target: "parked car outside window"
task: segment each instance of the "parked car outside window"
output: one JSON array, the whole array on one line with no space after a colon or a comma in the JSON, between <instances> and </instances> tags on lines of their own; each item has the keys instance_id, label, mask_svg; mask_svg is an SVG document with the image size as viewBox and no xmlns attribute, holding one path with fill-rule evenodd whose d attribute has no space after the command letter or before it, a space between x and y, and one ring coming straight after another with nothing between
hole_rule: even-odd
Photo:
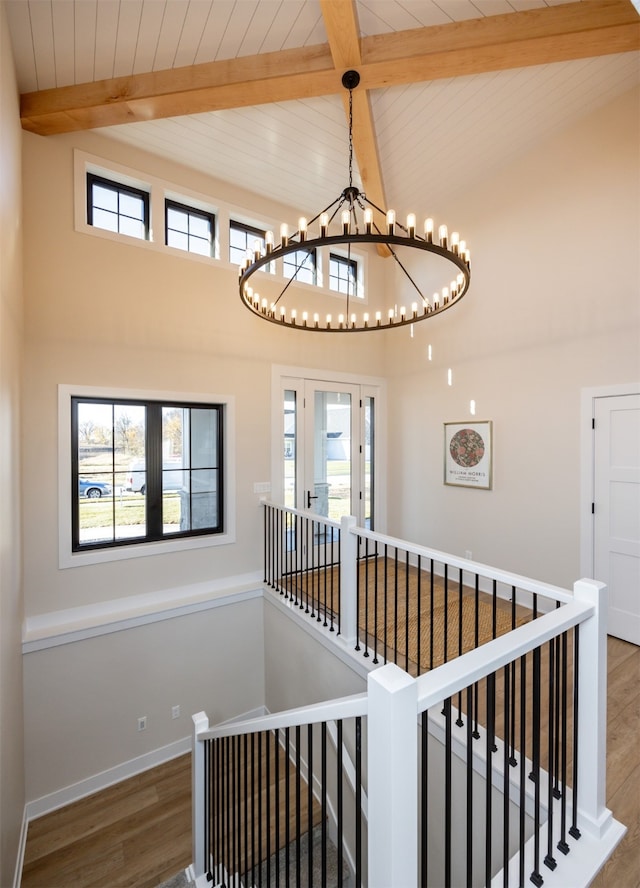
<instances>
[{"instance_id":1,"label":"parked car outside window","mask_svg":"<svg viewBox=\"0 0 640 888\"><path fill-rule=\"evenodd\" d=\"M78 478L79 491L79 495L91 498L99 498L103 496L108 496L112 494L112 489L110 485L103 482L90 479L86 479Z\"/></svg>"}]
</instances>

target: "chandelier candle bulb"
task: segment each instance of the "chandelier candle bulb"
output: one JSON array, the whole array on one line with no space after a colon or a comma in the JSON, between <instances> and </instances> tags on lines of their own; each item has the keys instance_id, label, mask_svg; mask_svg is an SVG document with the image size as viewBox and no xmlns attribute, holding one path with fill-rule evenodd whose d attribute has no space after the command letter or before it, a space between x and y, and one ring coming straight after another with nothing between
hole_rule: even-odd
<instances>
[{"instance_id":1,"label":"chandelier candle bulb","mask_svg":"<svg viewBox=\"0 0 640 888\"><path fill-rule=\"evenodd\" d=\"M294 325L296 324L297 313L296 309L292 309L290 313L291 320L291 324Z\"/></svg>"},{"instance_id":2,"label":"chandelier candle bulb","mask_svg":"<svg viewBox=\"0 0 640 888\"><path fill-rule=\"evenodd\" d=\"M434 309L438 307L439 304L440 294L436 292L433 295L433 299Z\"/></svg>"},{"instance_id":3,"label":"chandelier candle bulb","mask_svg":"<svg viewBox=\"0 0 640 888\"><path fill-rule=\"evenodd\" d=\"M425 239L428 243L432 243L433 239L434 223L432 218L426 218L424 226L424 231Z\"/></svg>"},{"instance_id":4,"label":"chandelier candle bulb","mask_svg":"<svg viewBox=\"0 0 640 888\"><path fill-rule=\"evenodd\" d=\"M313 317L314 326L317 328L319 323L319 314L314 312Z\"/></svg>"},{"instance_id":5,"label":"chandelier candle bulb","mask_svg":"<svg viewBox=\"0 0 640 888\"><path fill-rule=\"evenodd\" d=\"M303 324L306 328L308 319L308 314L305 310L302 315Z\"/></svg>"},{"instance_id":6,"label":"chandelier candle bulb","mask_svg":"<svg viewBox=\"0 0 640 888\"><path fill-rule=\"evenodd\" d=\"M386 215L387 225L387 229L388 235L393 235L395 230L395 219L396 221L395 210L389 209Z\"/></svg>"},{"instance_id":7,"label":"chandelier candle bulb","mask_svg":"<svg viewBox=\"0 0 640 888\"><path fill-rule=\"evenodd\" d=\"M394 319L395 311L392 307L388 312L389 324L393 324L394 323Z\"/></svg>"},{"instance_id":8,"label":"chandelier candle bulb","mask_svg":"<svg viewBox=\"0 0 640 888\"><path fill-rule=\"evenodd\" d=\"M280 229L281 244L283 247L287 245L288 241L288 226L286 223L282 223Z\"/></svg>"},{"instance_id":9,"label":"chandelier candle bulb","mask_svg":"<svg viewBox=\"0 0 640 888\"><path fill-rule=\"evenodd\" d=\"M326 212L321 214L320 219L320 234L323 238L327 236L328 230L328 215Z\"/></svg>"},{"instance_id":10,"label":"chandelier candle bulb","mask_svg":"<svg viewBox=\"0 0 640 888\"><path fill-rule=\"evenodd\" d=\"M442 301L443 305L446 305L448 301L449 297L449 291L447 287L443 287L442 292Z\"/></svg>"},{"instance_id":11,"label":"chandelier candle bulb","mask_svg":"<svg viewBox=\"0 0 640 888\"><path fill-rule=\"evenodd\" d=\"M306 240L307 232L307 222L306 218L302 217L299 220L299 236L300 242L304 242Z\"/></svg>"},{"instance_id":12,"label":"chandelier candle bulb","mask_svg":"<svg viewBox=\"0 0 640 888\"><path fill-rule=\"evenodd\" d=\"M341 217L342 222L343 234L345 235L349 234L350 218L350 214L348 210L343 210Z\"/></svg>"},{"instance_id":13,"label":"chandelier candle bulb","mask_svg":"<svg viewBox=\"0 0 640 888\"><path fill-rule=\"evenodd\" d=\"M254 243L254 261L258 260L262 254L262 246L260 241L256 240Z\"/></svg>"},{"instance_id":14,"label":"chandelier candle bulb","mask_svg":"<svg viewBox=\"0 0 640 888\"><path fill-rule=\"evenodd\" d=\"M407 217L407 225L408 233L411 238L415 237L416 229L416 217L414 213L410 213Z\"/></svg>"},{"instance_id":15,"label":"chandelier candle bulb","mask_svg":"<svg viewBox=\"0 0 640 888\"><path fill-rule=\"evenodd\" d=\"M284 307L280 307L280 318L283 323L286 321L286 308Z\"/></svg>"},{"instance_id":16,"label":"chandelier candle bulb","mask_svg":"<svg viewBox=\"0 0 640 888\"><path fill-rule=\"evenodd\" d=\"M406 312L406 307L401 305L400 312L401 321L403 321L405 320Z\"/></svg>"},{"instance_id":17,"label":"chandelier candle bulb","mask_svg":"<svg viewBox=\"0 0 640 888\"><path fill-rule=\"evenodd\" d=\"M327 314L326 319L326 324L328 330L331 326L332 319L332 315L331 314Z\"/></svg>"},{"instance_id":18,"label":"chandelier candle bulb","mask_svg":"<svg viewBox=\"0 0 640 888\"><path fill-rule=\"evenodd\" d=\"M418 307L416 302L413 302L411 308L413 317L416 318L417 316L417 311Z\"/></svg>"},{"instance_id":19,"label":"chandelier candle bulb","mask_svg":"<svg viewBox=\"0 0 640 888\"><path fill-rule=\"evenodd\" d=\"M439 226L439 238L440 246L447 248L448 232L447 225L443 224Z\"/></svg>"},{"instance_id":20,"label":"chandelier candle bulb","mask_svg":"<svg viewBox=\"0 0 640 888\"><path fill-rule=\"evenodd\" d=\"M369 318L369 314L365 312L363 315L363 322L365 327L368 327Z\"/></svg>"},{"instance_id":21,"label":"chandelier candle bulb","mask_svg":"<svg viewBox=\"0 0 640 888\"><path fill-rule=\"evenodd\" d=\"M352 328L355 328L356 324L356 315L354 312L351 316L351 324Z\"/></svg>"},{"instance_id":22,"label":"chandelier candle bulb","mask_svg":"<svg viewBox=\"0 0 640 888\"><path fill-rule=\"evenodd\" d=\"M274 236L272 231L266 231L265 235L265 239L266 251L268 255L273 251L274 243Z\"/></svg>"},{"instance_id":23,"label":"chandelier candle bulb","mask_svg":"<svg viewBox=\"0 0 640 888\"><path fill-rule=\"evenodd\" d=\"M451 248L454 254L458 255L459 251L459 233L454 231L451 235Z\"/></svg>"},{"instance_id":24,"label":"chandelier candle bulb","mask_svg":"<svg viewBox=\"0 0 640 888\"><path fill-rule=\"evenodd\" d=\"M377 311L375 315L376 323L377 327L381 325L381 312L379 311Z\"/></svg>"},{"instance_id":25,"label":"chandelier candle bulb","mask_svg":"<svg viewBox=\"0 0 640 888\"><path fill-rule=\"evenodd\" d=\"M339 324L340 328L343 328L344 324L344 314L339 314L338 319Z\"/></svg>"},{"instance_id":26,"label":"chandelier candle bulb","mask_svg":"<svg viewBox=\"0 0 640 888\"><path fill-rule=\"evenodd\" d=\"M373 216L373 212L370 208L366 208L364 212L364 216L365 230L366 234L371 234L372 230Z\"/></svg>"}]
</instances>

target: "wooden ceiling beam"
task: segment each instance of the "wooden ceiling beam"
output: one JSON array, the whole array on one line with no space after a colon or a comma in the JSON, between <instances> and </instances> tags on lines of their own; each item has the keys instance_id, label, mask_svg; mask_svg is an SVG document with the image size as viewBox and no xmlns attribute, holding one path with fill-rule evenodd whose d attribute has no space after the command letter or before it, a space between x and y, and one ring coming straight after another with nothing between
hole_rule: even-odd
<instances>
[{"instance_id":1,"label":"wooden ceiling beam","mask_svg":"<svg viewBox=\"0 0 640 888\"><path fill-rule=\"evenodd\" d=\"M21 116L23 129L46 135L119 124L342 93L341 70L336 70L333 53L342 60L353 50L353 32L334 38L333 43L130 76L25 94L21 98ZM636 50L640 48L640 17L629 0L585 0L576 3L374 36L358 40L361 63L358 67L363 90L514 68ZM334 1L326 6L351 6ZM338 12L334 9L332 21L338 22Z\"/></svg>"},{"instance_id":2,"label":"wooden ceiling beam","mask_svg":"<svg viewBox=\"0 0 640 888\"><path fill-rule=\"evenodd\" d=\"M352 131L353 149L361 179L363 191L371 202L382 208L386 208L383 179L379 159L375 130L368 92L360 85L352 91L352 104L353 126ZM348 2L341 0L320 0L320 5L334 64L337 72L342 73L351 69L359 70L362 63L359 28L355 0ZM347 118L349 118L349 93L343 86L343 101ZM384 245L379 245L377 253L386 257L391 254ZM385 220L379 218L376 223L381 226Z\"/></svg>"}]
</instances>

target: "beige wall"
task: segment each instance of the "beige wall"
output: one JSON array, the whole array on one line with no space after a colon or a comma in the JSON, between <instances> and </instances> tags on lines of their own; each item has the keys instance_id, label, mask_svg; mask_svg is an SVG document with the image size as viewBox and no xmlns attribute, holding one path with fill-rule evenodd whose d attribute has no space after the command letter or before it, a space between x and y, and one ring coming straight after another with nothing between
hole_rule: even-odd
<instances>
[{"instance_id":1,"label":"beige wall","mask_svg":"<svg viewBox=\"0 0 640 888\"><path fill-rule=\"evenodd\" d=\"M13 68L12 55L4 9L0 8L0 484L3 493L0 499L0 886L12 884L17 855L24 802L23 714L21 649L22 595L21 557L22 553L20 475L20 375L22 355L22 272L21 150L17 91Z\"/></svg>"},{"instance_id":2,"label":"beige wall","mask_svg":"<svg viewBox=\"0 0 640 888\"><path fill-rule=\"evenodd\" d=\"M388 344L386 371L389 380L390 528L396 535L460 555L471 549L474 559L567 587L579 578L580 474L580 397L582 388L640 381L639 95L635 90L554 138L533 146L530 154L469 193L450 211L472 248L472 285L464 301L440 318L417 327L414 339L401 335ZM477 400L476 418L494 420L494 488L492 492L449 487L443 484L443 422L469 419L469 399ZM453 370L453 386L447 384L447 368ZM427 359L427 345L432 344L433 361Z\"/></svg>"},{"instance_id":3,"label":"beige wall","mask_svg":"<svg viewBox=\"0 0 640 888\"><path fill-rule=\"evenodd\" d=\"M264 654L262 621L263 601L258 599L228 605L27 654L24 666L26 721L27 799L34 800L181 740L192 734L192 714L205 710L212 725L264 706ZM137 718L147 716L147 730L138 733ZM181 717L172 719L172 706L180 705Z\"/></svg>"}]
</instances>

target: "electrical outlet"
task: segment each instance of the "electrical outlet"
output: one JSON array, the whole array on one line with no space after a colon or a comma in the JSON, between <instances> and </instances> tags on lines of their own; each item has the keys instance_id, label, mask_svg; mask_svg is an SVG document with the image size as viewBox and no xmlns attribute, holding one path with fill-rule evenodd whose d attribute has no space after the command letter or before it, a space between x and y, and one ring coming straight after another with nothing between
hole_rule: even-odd
<instances>
[{"instance_id":1,"label":"electrical outlet","mask_svg":"<svg viewBox=\"0 0 640 888\"><path fill-rule=\"evenodd\" d=\"M176 705L174 706L173 706L171 711L172 719L176 719L180 717L180 705Z\"/></svg>"},{"instance_id":2,"label":"electrical outlet","mask_svg":"<svg viewBox=\"0 0 640 888\"><path fill-rule=\"evenodd\" d=\"M138 718L137 723L137 727L138 731L142 731L146 730L147 726L147 716L143 716Z\"/></svg>"}]
</instances>

